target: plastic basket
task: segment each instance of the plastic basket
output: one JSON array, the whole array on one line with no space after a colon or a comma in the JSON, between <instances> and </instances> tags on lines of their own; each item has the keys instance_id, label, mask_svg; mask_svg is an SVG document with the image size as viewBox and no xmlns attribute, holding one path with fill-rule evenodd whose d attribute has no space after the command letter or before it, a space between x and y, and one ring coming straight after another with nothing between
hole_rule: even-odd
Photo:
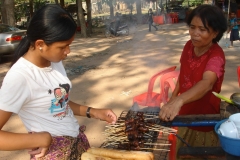
<instances>
[{"instance_id":1,"label":"plastic basket","mask_svg":"<svg viewBox=\"0 0 240 160\"><path fill-rule=\"evenodd\" d=\"M214 129L215 129L216 134L217 134L220 141L221 146L225 152L226 152L232 155L239 156L240 156L240 139L236 139L223 136L220 134L219 134L218 130L221 124L227 120L228 119L225 119L221 121L216 124Z\"/></svg>"}]
</instances>

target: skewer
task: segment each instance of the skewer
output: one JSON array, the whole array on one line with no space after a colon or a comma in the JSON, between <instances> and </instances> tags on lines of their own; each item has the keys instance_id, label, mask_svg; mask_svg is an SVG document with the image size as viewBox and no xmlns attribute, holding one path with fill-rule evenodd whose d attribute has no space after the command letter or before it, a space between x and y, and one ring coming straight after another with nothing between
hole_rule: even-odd
<instances>
[{"instance_id":1,"label":"skewer","mask_svg":"<svg viewBox=\"0 0 240 160\"><path fill-rule=\"evenodd\" d=\"M143 144L150 145L155 145L166 146L170 146L172 144L166 143L145 143Z\"/></svg>"},{"instance_id":2,"label":"skewer","mask_svg":"<svg viewBox=\"0 0 240 160\"><path fill-rule=\"evenodd\" d=\"M146 127L149 129L147 130L154 131L165 133L170 134L177 132L177 130L165 127L158 127L160 128L154 127ZM107 129L106 129L104 134L107 136L107 135L116 134L118 132L119 132L118 135L125 135L124 130L125 130L124 128L126 127L113 128L115 127ZM153 137L149 134L145 133L147 135L151 137Z\"/></svg>"},{"instance_id":3,"label":"skewer","mask_svg":"<svg viewBox=\"0 0 240 160\"><path fill-rule=\"evenodd\" d=\"M161 129L161 128L169 130L176 132L178 130L169 127L165 127L160 125L153 124L155 125L150 126L146 125L146 127L154 129ZM126 129L124 128L126 127L117 125L117 127L113 125L109 126L105 126L108 128L114 128L121 129L119 128Z\"/></svg>"},{"instance_id":4,"label":"skewer","mask_svg":"<svg viewBox=\"0 0 240 160\"><path fill-rule=\"evenodd\" d=\"M172 128L159 125L156 124L152 125L160 128L163 128L169 130L176 132L177 132L177 130Z\"/></svg>"},{"instance_id":5,"label":"skewer","mask_svg":"<svg viewBox=\"0 0 240 160\"><path fill-rule=\"evenodd\" d=\"M152 117L150 118L145 118L145 120L152 119L156 119L160 117Z\"/></svg>"},{"instance_id":6,"label":"skewer","mask_svg":"<svg viewBox=\"0 0 240 160\"><path fill-rule=\"evenodd\" d=\"M124 126L125 124L124 123L120 123L116 122L115 125Z\"/></svg>"},{"instance_id":7,"label":"skewer","mask_svg":"<svg viewBox=\"0 0 240 160\"><path fill-rule=\"evenodd\" d=\"M166 146L170 146L172 144L166 143L142 143L145 145L153 145ZM125 142L120 142L123 143L129 143L129 141L123 141ZM114 142L117 144L120 144L118 143Z\"/></svg>"},{"instance_id":8,"label":"skewer","mask_svg":"<svg viewBox=\"0 0 240 160\"><path fill-rule=\"evenodd\" d=\"M152 150L156 150L167 151L171 151L167 149L152 148L138 148L141 149Z\"/></svg>"},{"instance_id":9,"label":"skewer","mask_svg":"<svg viewBox=\"0 0 240 160\"><path fill-rule=\"evenodd\" d=\"M142 116L147 117L157 117L160 118L158 117L160 116L156 115L145 114Z\"/></svg>"},{"instance_id":10,"label":"skewer","mask_svg":"<svg viewBox=\"0 0 240 160\"><path fill-rule=\"evenodd\" d=\"M147 114L145 113L141 113L136 115L137 117L137 122L132 116L128 118L122 118L120 117L116 123L112 125L106 126L107 129L102 134L106 136L107 136L104 147L111 145L117 146L121 144L122 143L129 143L129 135L132 136L132 129L137 132L141 132L142 135L141 138L143 140L142 138L149 138L153 136L148 133L150 131L156 131L160 133L163 133L172 134L177 132L177 130L167 127L152 123L154 122L150 119L155 119L159 118L158 115ZM171 151L167 149L155 148L140 148L140 146L137 147L132 149L135 150L152 150ZM160 143L152 143L146 142L148 143L140 143L144 145L166 146L170 146L172 144ZM144 121L146 120L151 120L149 121ZM141 126L141 128L137 127Z\"/></svg>"},{"instance_id":11,"label":"skewer","mask_svg":"<svg viewBox=\"0 0 240 160\"><path fill-rule=\"evenodd\" d=\"M121 142L122 141L129 140L126 138L117 138L111 139L113 138L108 138L105 140L111 141L112 141L112 140Z\"/></svg>"},{"instance_id":12,"label":"skewer","mask_svg":"<svg viewBox=\"0 0 240 160\"><path fill-rule=\"evenodd\" d=\"M152 135L145 133L147 135L151 137L152 137Z\"/></svg>"},{"instance_id":13,"label":"skewer","mask_svg":"<svg viewBox=\"0 0 240 160\"><path fill-rule=\"evenodd\" d=\"M171 130L175 130L176 132L176 130L169 127L167 127L160 125L155 124L149 125L147 124L149 123L144 124L149 127L154 127L152 126L163 128L167 128ZM118 123L121 124L122 126L126 124L122 123ZM146 119L150 119L152 118L148 118ZM157 118L159 117L154 117Z\"/></svg>"},{"instance_id":14,"label":"skewer","mask_svg":"<svg viewBox=\"0 0 240 160\"><path fill-rule=\"evenodd\" d=\"M117 121L124 122L125 122L125 120L119 120Z\"/></svg>"}]
</instances>

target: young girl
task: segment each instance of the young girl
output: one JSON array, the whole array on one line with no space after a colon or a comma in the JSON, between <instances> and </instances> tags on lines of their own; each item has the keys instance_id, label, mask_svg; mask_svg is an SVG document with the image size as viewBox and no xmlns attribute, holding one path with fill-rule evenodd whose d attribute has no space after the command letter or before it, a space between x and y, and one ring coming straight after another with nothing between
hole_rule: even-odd
<instances>
[{"instance_id":1,"label":"young girl","mask_svg":"<svg viewBox=\"0 0 240 160\"><path fill-rule=\"evenodd\" d=\"M231 12L230 15L230 27L228 31L228 34L231 30L230 36L231 46L230 44L229 48L233 47L233 41L240 40L239 35L239 31L237 21L236 14L233 12Z\"/></svg>"},{"instance_id":2,"label":"young girl","mask_svg":"<svg viewBox=\"0 0 240 160\"><path fill-rule=\"evenodd\" d=\"M30 154L32 159L40 158L42 160L50 159L55 160L71 159L75 160L80 158L82 152L86 151L89 147L88 141L84 133L85 127L83 126L80 127L77 120L73 115L84 116L90 118L94 118L103 120L109 123L115 123L117 118L115 114L109 109L96 109L75 103L70 100L70 93L72 85L66 74L62 62L70 52L70 45L74 39L75 34L77 27L72 17L63 9L57 5L46 5L35 13L30 22L27 32L27 36L23 38L14 55L13 65L4 79L0 92L0 129L4 126L13 113L17 113L20 117L29 133L13 133L0 130L0 146L0 150L11 151L9 150L31 149Z\"/></svg>"}]
</instances>

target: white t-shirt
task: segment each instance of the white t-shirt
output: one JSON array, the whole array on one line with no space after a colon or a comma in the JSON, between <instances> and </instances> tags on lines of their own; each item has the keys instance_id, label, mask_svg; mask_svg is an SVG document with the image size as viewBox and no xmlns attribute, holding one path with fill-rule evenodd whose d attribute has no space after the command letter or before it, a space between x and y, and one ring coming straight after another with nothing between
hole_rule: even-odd
<instances>
[{"instance_id":1,"label":"white t-shirt","mask_svg":"<svg viewBox=\"0 0 240 160\"><path fill-rule=\"evenodd\" d=\"M17 113L23 122L28 132L38 132L45 131L49 132L53 136L68 136L77 137L79 130L79 125L77 120L74 116L72 111L68 104L69 98L69 94L72 87L71 83L67 76L64 68L62 62L56 63L51 63L51 67L40 68L23 58L20 58L11 68L8 72L3 81L2 86L0 90L0 109L5 111Z\"/></svg>"}]
</instances>

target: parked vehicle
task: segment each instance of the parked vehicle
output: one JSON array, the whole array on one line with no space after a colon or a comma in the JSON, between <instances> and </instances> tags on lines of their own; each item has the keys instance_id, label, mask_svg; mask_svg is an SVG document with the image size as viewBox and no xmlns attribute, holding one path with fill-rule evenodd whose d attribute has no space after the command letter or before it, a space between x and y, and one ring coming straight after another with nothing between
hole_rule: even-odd
<instances>
[{"instance_id":1,"label":"parked vehicle","mask_svg":"<svg viewBox=\"0 0 240 160\"><path fill-rule=\"evenodd\" d=\"M123 35L127 35L125 36L129 35L129 28L127 24L126 23L122 24L120 24L120 27L119 25L116 35L115 32L114 22L110 22L112 23L106 24L105 35L106 37L110 37L111 35L118 36Z\"/></svg>"},{"instance_id":2,"label":"parked vehicle","mask_svg":"<svg viewBox=\"0 0 240 160\"><path fill-rule=\"evenodd\" d=\"M0 58L3 55L7 54L11 54L16 48L20 42L22 38L24 38L26 35L26 30L21 30L15 27L4 24L0 24Z\"/></svg>"}]
</instances>

